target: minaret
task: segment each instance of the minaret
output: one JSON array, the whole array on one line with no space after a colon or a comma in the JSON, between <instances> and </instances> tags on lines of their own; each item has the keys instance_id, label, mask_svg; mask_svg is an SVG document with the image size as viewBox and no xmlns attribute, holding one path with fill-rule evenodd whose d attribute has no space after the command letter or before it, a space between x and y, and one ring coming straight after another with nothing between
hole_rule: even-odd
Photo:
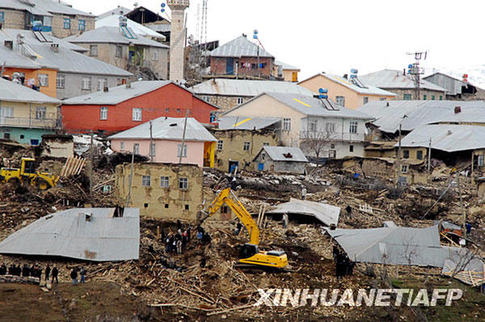
<instances>
[{"instance_id":1,"label":"minaret","mask_svg":"<svg viewBox=\"0 0 485 322\"><path fill-rule=\"evenodd\" d=\"M171 17L170 62L170 66L169 79L176 82L182 81L184 79L185 39L186 34L185 29L185 9L189 7L191 1L187 0L167 0L167 4L171 10Z\"/></svg>"}]
</instances>

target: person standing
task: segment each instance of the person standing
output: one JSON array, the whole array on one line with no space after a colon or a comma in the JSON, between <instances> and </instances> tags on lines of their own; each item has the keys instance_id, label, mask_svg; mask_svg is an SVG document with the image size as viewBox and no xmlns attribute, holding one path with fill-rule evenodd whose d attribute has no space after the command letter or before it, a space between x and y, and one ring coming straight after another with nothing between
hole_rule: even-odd
<instances>
[{"instance_id":1,"label":"person standing","mask_svg":"<svg viewBox=\"0 0 485 322\"><path fill-rule=\"evenodd\" d=\"M288 214L286 213L284 214L283 215L283 228L285 228L285 230L288 226L289 219L288 218Z\"/></svg>"},{"instance_id":2,"label":"person standing","mask_svg":"<svg viewBox=\"0 0 485 322\"><path fill-rule=\"evenodd\" d=\"M74 267L71 271L70 276L72 280L72 285L77 285L78 282L77 277L78 275L76 267L75 269Z\"/></svg>"},{"instance_id":3,"label":"person standing","mask_svg":"<svg viewBox=\"0 0 485 322\"><path fill-rule=\"evenodd\" d=\"M48 282L50 277L51 269L49 265L50 264L48 264L45 270L45 279L46 283Z\"/></svg>"},{"instance_id":4,"label":"person standing","mask_svg":"<svg viewBox=\"0 0 485 322\"><path fill-rule=\"evenodd\" d=\"M84 267L81 267L80 274L80 283L85 283L85 279L86 271Z\"/></svg>"},{"instance_id":5,"label":"person standing","mask_svg":"<svg viewBox=\"0 0 485 322\"><path fill-rule=\"evenodd\" d=\"M56 283L57 285L58 283L58 273L59 273L58 269L55 264L52 270L52 278L51 282L53 285L55 279Z\"/></svg>"}]
</instances>

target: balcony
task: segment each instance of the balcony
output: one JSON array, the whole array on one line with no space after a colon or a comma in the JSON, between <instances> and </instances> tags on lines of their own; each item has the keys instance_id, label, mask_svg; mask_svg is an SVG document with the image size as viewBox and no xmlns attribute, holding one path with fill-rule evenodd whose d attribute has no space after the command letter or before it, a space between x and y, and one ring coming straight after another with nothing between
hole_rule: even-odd
<instances>
[{"instance_id":1,"label":"balcony","mask_svg":"<svg viewBox=\"0 0 485 322\"><path fill-rule=\"evenodd\" d=\"M0 117L0 126L16 127L29 128L52 129L60 128L60 120L54 119L41 119L31 118L9 117Z\"/></svg>"}]
</instances>

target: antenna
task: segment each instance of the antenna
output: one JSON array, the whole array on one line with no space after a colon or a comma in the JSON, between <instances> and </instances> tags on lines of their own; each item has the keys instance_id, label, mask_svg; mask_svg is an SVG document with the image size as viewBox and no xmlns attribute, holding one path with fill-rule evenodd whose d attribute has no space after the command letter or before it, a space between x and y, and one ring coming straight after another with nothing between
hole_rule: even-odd
<instances>
[{"instance_id":1,"label":"antenna","mask_svg":"<svg viewBox=\"0 0 485 322\"><path fill-rule=\"evenodd\" d=\"M421 77L424 73L424 69L420 67L420 61L422 60L426 60L427 58L427 51L422 52L406 53L408 55L414 55L415 62L413 64L409 64L408 67L408 74L412 76L415 83L415 98L416 100L420 100L421 94L420 96L421 88Z\"/></svg>"}]
</instances>

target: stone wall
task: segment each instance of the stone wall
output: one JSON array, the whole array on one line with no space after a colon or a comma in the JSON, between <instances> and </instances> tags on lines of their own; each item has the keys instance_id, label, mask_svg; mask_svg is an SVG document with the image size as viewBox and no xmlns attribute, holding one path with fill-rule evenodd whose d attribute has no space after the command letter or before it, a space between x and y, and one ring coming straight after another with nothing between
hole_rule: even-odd
<instances>
[{"instance_id":1,"label":"stone wall","mask_svg":"<svg viewBox=\"0 0 485 322\"><path fill-rule=\"evenodd\" d=\"M274 58L262 57L258 60L262 64L266 64L264 68L256 69L258 68L241 68L241 63L248 63L252 64L257 65L258 61L257 57L245 57L243 58L234 58L233 75L258 77L256 76L260 75L264 78L269 78L272 74L272 69L274 62ZM211 57L211 75L227 75L227 57ZM235 66L239 62L239 67Z\"/></svg>"},{"instance_id":2,"label":"stone wall","mask_svg":"<svg viewBox=\"0 0 485 322\"><path fill-rule=\"evenodd\" d=\"M52 20L52 35L58 38L63 38L74 35L80 34L79 25L79 20L85 20L85 31L95 30L95 18L86 16L70 16L59 14L54 14ZM64 18L70 18L70 29L64 29Z\"/></svg>"},{"instance_id":3,"label":"stone wall","mask_svg":"<svg viewBox=\"0 0 485 322\"><path fill-rule=\"evenodd\" d=\"M15 10L3 9L3 7L0 11L5 13L4 14L4 19L3 28L8 29L22 29L22 31L25 27L25 14L23 11Z\"/></svg>"}]
</instances>

